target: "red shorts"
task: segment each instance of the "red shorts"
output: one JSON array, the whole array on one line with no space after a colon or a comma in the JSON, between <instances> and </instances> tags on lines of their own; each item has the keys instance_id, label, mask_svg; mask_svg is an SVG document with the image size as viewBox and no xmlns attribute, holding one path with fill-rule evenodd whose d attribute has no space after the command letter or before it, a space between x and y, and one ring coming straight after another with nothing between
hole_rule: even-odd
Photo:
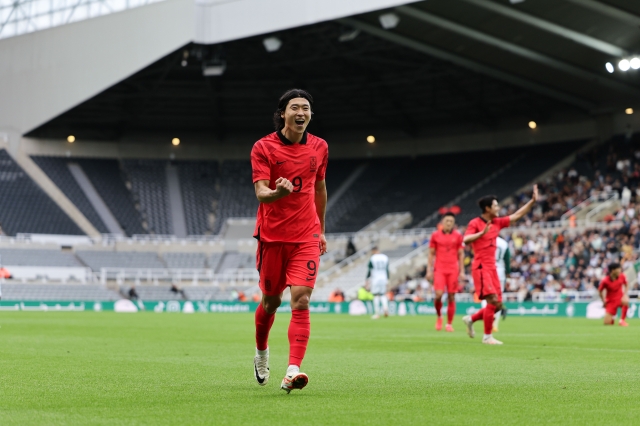
<instances>
[{"instance_id":1,"label":"red shorts","mask_svg":"<svg viewBox=\"0 0 640 426\"><path fill-rule=\"evenodd\" d=\"M472 275L476 293L481 300L484 300L489 294L496 294L499 301L502 301L502 292L499 277L496 269L490 269L485 268L481 269L472 269Z\"/></svg>"},{"instance_id":2,"label":"red shorts","mask_svg":"<svg viewBox=\"0 0 640 426\"><path fill-rule=\"evenodd\" d=\"M434 273L434 280L433 285L435 291L445 291L445 290L449 293L457 293L459 284L458 281L459 273L456 269L455 273L449 271L445 271L439 272L437 269Z\"/></svg>"},{"instance_id":3,"label":"red shorts","mask_svg":"<svg viewBox=\"0 0 640 426\"><path fill-rule=\"evenodd\" d=\"M272 243L258 242L256 261L260 277L260 288L264 295L272 296L281 294L289 285L314 287L318 272L320 252L319 242L303 243Z\"/></svg>"},{"instance_id":4,"label":"red shorts","mask_svg":"<svg viewBox=\"0 0 640 426\"><path fill-rule=\"evenodd\" d=\"M613 316L617 315L617 311L619 307L620 308L622 304L621 299L617 299L613 300L606 300L605 307L605 311L611 315Z\"/></svg>"}]
</instances>

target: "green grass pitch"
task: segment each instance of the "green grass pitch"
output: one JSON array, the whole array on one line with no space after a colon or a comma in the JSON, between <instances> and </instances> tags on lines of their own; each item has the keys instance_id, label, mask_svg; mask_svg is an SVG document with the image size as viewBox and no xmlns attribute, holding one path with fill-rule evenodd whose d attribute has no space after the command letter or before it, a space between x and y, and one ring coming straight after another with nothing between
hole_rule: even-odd
<instances>
[{"instance_id":1,"label":"green grass pitch","mask_svg":"<svg viewBox=\"0 0 640 426\"><path fill-rule=\"evenodd\" d=\"M287 364L287 314L279 314L271 334L271 380L265 388L257 385L253 378L253 314L153 314L0 312L0 425L102 424L107 425L215 424L296 425L335 424L476 424L633 424L640 421L640 322L631 321L630 328L601 326L601 321L559 318L508 318L498 336L506 344L501 347L482 345L479 337L468 339L458 317L454 334L433 331L434 317L396 317L374 321L367 317L312 314L311 342L303 368L310 378L307 388L287 395L278 389Z\"/></svg>"}]
</instances>

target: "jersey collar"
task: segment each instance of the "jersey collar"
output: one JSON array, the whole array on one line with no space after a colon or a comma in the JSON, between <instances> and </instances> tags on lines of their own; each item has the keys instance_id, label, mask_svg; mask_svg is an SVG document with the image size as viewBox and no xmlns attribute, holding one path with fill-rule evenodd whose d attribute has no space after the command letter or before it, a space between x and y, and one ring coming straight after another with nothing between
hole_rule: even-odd
<instances>
[{"instance_id":1,"label":"jersey collar","mask_svg":"<svg viewBox=\"0 0 640 426\"><path fill-rule=\"evenodd\" d=\"M485 223L488 223L488 221L484 218L482 216L478 216L479 219Z\"/></svg>"},{"instance_id":2,"label":"jersey collar","mask_svg":"<svg viewBox=\"0 0 640 426\"><path fill-rule=\"evenodd\" d=\"M279 138L284 145L293 145L294 143L286 138L279 129L276 133ZM300 142L301 145L306 145L307 141L307 131L305 131L302 138Z\"/></svg>"}]
</instances>

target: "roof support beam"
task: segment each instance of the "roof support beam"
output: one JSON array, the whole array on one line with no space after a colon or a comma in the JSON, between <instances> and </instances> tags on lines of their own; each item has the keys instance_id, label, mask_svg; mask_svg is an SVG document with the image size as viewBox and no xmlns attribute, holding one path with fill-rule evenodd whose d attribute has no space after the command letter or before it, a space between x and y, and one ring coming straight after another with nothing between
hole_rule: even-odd
<instances>
[{"instance_id":1,"label":"roof support beam","mask_svg":"<svg viewBox=\"0 0 640 426\"><path fill-rule=\"evenodd\" d=\"M626 50L612 44L581 33L551 22L531 15L514 8L488 0L464 0L469 3L535 27L575 42L606 54L617 57L622 57L629 54Z\"/></svg>"},{"instance_id":2,"label":"roof support beam","mask_svg":"<svg viewBox=\"0 0 640 426\"><path fill-rule=\"evenodd\" d=\"M601 2L593 0L566 0L573 3L574 3L602 14L626 23L636 27L640 27L640 17L631 13Z\"/></svg>"},{"instance_id":3,"label":"roof support beam","mask_svg":"<svg viewBox=\"0 0 640 426\"><path fill-rule=\"evenodd\" d=\"M640 90L632 86L610 79L603 75L591 72L529 49L470 28L454 22L412 7L405 6L401 6L394 9L400 13L429 24L448 30L501 49L525 58L545 65L574 76L584 79L588 81L597 82L611 89L624 93L640 96Z\"/></svg>"},{"instance_id":4,"label":"roof support beam","mask_svg":"<svg viewBox=\"0 0 640 426\"><path fill-rule=\"evenodd\" d=\"M585 110L593 110L596 106L594 103L543 85L530 81L491 67L423 43L357 20L350 18L345 18L337 21L377 37L414 50L455 64L471 70L511 84L578 107Z\"/></svg>"}]
</instances>

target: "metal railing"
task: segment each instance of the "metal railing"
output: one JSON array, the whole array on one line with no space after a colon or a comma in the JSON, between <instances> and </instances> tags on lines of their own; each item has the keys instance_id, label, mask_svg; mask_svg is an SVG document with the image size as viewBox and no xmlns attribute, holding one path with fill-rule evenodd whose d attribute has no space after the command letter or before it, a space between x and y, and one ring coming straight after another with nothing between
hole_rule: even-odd
<instances>
[{"instance_id":1,"label":"metal railing","mask_svg":"<svg viewBox=\"0 0 640 426\"><path fill-rule=\"evenodd\" d=\"M199 285L200 283L217 284L223 282L228 283L230 282L257 283L259 279L259 274L255 269L247 268L228 269L221 273L216 273L210 269L173 269L151 268L101 268L99 272L94 273L95 279L102 284L106 284L108 280L114 280L120 285L127 281L134 282L138 284L147 283L145 284L159 285L161 282L168 283L191 282L192 285Z\"/></svg>"}]
</instances>

